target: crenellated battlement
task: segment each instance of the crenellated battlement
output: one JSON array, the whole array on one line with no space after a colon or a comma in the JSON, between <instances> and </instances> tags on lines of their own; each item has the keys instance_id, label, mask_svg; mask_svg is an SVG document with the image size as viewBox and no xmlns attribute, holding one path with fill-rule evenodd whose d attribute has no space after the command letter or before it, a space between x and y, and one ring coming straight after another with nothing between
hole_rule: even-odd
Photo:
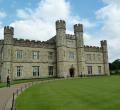
<instances>
[{"instance_id":1,"label":"crenellated battlement","mask_svg":"<svg viewBox=\"0 0 120 110\"><path fill-rule=\"evenodd\" d=\"M101 42L101 46L107 46L107 41L106 40L102 40Z\"/></svg>"},{"instance_id":2,"label":"crenellated battlement","mask_svg":"<svg viewBox=\"0 0 120 110\"><path fill-rule=\"evenodd\" d=\"M102 48L100 47L95 46L91 46L85 45L84 47L84 51L89 52L102 52Z\"/></svg>"},{"instance_id":3,"label":"crenellated battlement","mask_svg":"<svg viewBox=\"0 0 120 110\"><path fill-rule=\"evenodd\" d=\"M56 27L56 32L54 36L46 41L32 40L28 40L31 38L24 39L24 36L23 39L14 38L14 28L9 26L5 26L4 29L4 39L0 41L0 52L1 50L0 59L1 63L0 74L1 78L0 78L2 82L6 82L6 78L9 74L11 80L21 79L25 79L34 78L32 69L30 69L35 67L33 66L37 66L35 68L40 66L40 75L36 75L36 78L43 77L49 77L49 73L54 76L57 77L65 77L63 78L69 77L73 77L99 75L109 75L109 67L108 58L107 41L105 40L101 41L101 46L92 46L84 45L83 24L75 24L74 26L74 30L73 35L71 34L66 34L66 22L63 20L57 20L55 25ZM23 76L20 73L19 78L16 74L16 70L19 66L21 70L21 71L25 71ZM44 37L46 36L38 35ZM52 70L52 73L49 72ZM94 39L93 37L91 40ZM49 32L48 35L50 35Z\"/></svg>"},{"instance_id":4,"label":"crenellated battlement","mask_svg":"<svg viewBox=\"0 0 120 110\"><path fill-rule=\"evenodd\" d=\"M56 29L66 29L66 24L64 20L57 20L56 23Z\"/></svg>"},{"instance_id":5,"label":"crenellated battlement","mask_svg":"<svg viewBox=\"0 0 120 110\"><path fill-rule=\"evenodd\" d=\"M4 35L7 34L15 35L14 34L14 28L9 26L5 26L4 29Z\"/></svg>"},{"instance_id":6,"label":"crenellated battlement","mask_svg":"<svg viewBox=\"0 0 120 110\"><path fill-rule=\"evenodd\" d=\"M54 48L55 45L51 43L43 41L38 41L26 39L20 39L14 38L14 45L17 46L30 47L31 47L35 48L33 47L38 48Z\"/></svg>"},{"instance_id":7,"label":"crenellated battlement","mask_svg":"<svg viewBox=\"0 0 120 110\"><path fill-rule=\"evenodd\" d=\"M75 38L76 40L75 35L70 34L66 34L66 39L67 39L75 40Z\"/></svg>"},{"instance_id":8,"label":"crenellated battlement","mask_svg":"<svg viewBox=\"0 0 120 110\"><path fill-rule=\"evenodd\" d=\"M83 32L83 24L75 24L74 27L74 33L79 32Z\"/></svg>"}]
</instances>

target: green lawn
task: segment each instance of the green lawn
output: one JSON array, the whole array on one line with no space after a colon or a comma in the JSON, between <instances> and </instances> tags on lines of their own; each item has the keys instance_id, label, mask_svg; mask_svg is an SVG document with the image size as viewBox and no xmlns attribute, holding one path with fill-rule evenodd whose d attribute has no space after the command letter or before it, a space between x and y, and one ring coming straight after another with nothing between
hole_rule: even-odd
<instances>
[{"instance_id":1,"label":"green lawn","mask_svg":"<svg viewBox=\"0 0 120 110\"><path fill-rule=\"evenodd\" d=\"M1 83L0 81L0 88L7 86L6 85L6 83Z\"/></svg>"},{"instance_id":2,"label":"green lawn","mask_svg":"<svg viewBox=\"0 0 120 110\"><path fill-rule=\"evenodd\" d=\"M31 79L27 79L15 80L11 82L11 85L17 84L30 82L39 81L54 79L51 77L42 77L44 78L40 78L36 79L37 78ZM6 87L7 84L5 83L1 83L0 81L0 88L5 87Z\"/></svg>"},{"instance_id":3,"label":"green lawn","mask_svg":"<svg viewBox=\"0 0 120 110\"><path fill-rule=\"evenodd\" d=\"M38 84L33 86L30 88L29 88L18 97L16 101L18 102L16 104L17 110L120 110L120 76L115 76L109 77L105 76L107 77L97 77L80 79L68 80L55 81L47 83Z\"/></svg>"}]
</instances>

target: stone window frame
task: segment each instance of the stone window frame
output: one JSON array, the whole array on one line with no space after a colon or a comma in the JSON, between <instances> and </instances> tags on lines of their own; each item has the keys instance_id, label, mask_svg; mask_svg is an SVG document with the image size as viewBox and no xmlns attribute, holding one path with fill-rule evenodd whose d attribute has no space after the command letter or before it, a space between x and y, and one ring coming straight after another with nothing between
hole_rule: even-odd
<instances>
[{"instance_id":1,"label":"stone window frame","mask_svg":"<svg viewBox=\"0 0 120 110\"><path fill-rule=\"evenodd\" d=\"M102 67L100 66L98 66L98 73L101 74L102 72Z\"/></svg>"},{"instance_id":2,"label":"stone window frame","mask_svg":"<svg viewBox=\"0 0 120 110\"><path fill-rule=\"evenodd\" d=\"M53 60L54 56L54 52L50 51L48 51L48 60Z\"/></svg>"},{"instance_id":3,"label":"stone window frame","mask_svg":"<svg viewBox=\"0 0 120 110\"><path fill-rule=\"evenodd\" d=\"M75 52L71 51L69 51L69 59L71 60L75 59Z\"/></svg>"},{"instance_id":4,"label":"stone window frame","mask_svg":"<svg viewBox=\"0 0 120 110\"><path fill-rule=\"evenodd\" d=\"M39 77L40 73L40 71L39 66L32 66L32 76L35 77Z\"/></svg>"},{"instance_id":5,"label":"stone window frame","mask_svg":"<svg viewBox=\"0 0 120 110\"><path fill-rule=\"evenodd\" d=\"M37 51L32 51L32 59L37 60L35 59L39 59L40 55L38 54L41 52Z\"/></svg>"},{"instance_id":6,"label":"stone window frame","mask_svg":"<svg viewBox=\"0 0 120 110\"><path fill-rule=\"evenodd\" d=\"M92 66L87 66L88 74L88 75L92 75L93 71L93 70Z\"/></svg>"},{"instance_id":7,"label":"stone window frame","mask_svg":"<svg viewBox=\"0 0 120 110\"><path fill-rule=\"evenodd\" d=\"M48 66L48 72L49 76L53 76L54 74L54 66Z\"/></svg>"},{"instance_id":8,"label":"stone window frame","mask_svg":"<svg viewBox=\"0 0 120 110\"><path fill-rule=\"evenodd\" d=\"M23 74L23 66L17 66L16 71L16 73L17 77L21 77Z\"/></svg>"},{"instance_id":9,"label":"stone window frame","mask_svg":"<svg viewBox=\"0 0 120 110\"><path fill-rule=\"evenodd\" d=\"M22 59L23 57L23 50L16 50L16 58L18 59Z\"/></svg>"}]
</instances>

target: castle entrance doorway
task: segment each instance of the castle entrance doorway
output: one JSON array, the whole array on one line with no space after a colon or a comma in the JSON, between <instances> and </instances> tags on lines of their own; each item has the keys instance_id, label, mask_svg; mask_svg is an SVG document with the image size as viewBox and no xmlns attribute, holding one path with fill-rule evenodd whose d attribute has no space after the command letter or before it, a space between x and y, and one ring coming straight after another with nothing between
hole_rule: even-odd
<instances>
[{"instance_id":1,"label":"castle entrance doorway","mask_svg":"<svg viewBox=\"0 0 120 110\"><path fill-rule=\"evenodd\" d=\"M70 68L69 72L70 76L70 77L74 77L75 72L74 74L75 71L74 68Z\"/></svg>"}]
</instances>

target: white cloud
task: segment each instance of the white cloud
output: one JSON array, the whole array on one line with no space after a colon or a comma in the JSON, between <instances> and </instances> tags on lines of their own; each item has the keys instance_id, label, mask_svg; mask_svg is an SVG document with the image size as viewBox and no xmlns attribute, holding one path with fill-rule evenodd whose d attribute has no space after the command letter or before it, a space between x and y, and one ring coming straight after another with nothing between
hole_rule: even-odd
<instances>
[{"instance_id":1,"label":"white cloud","mask_svg":"<svg viewBox=\"0 0 120 110\"><path fill-rule=\"evenodd\" d=\"M0 11L0 19L5 18L7 15L4 11Z\"/></svg>"},{"instance_id":2,"label":"white cloud","mask_svg":"<svg viewBox=\"0 0 120 110\"><path fill-rule=\"evenodd\" d=\"M80 23L84 25L84 28L91 28L96 26L96 24L90 21L88 20L90 19L85 18L81 18L78 16L68 16L67 20L65 20L69 23L67 24L72 24L72 25Z\"/></svg>"},{"instance_id":3,"label":"white cloud","mask_svg":"<svg viewBox=\"0 0 120 110\"><path fill-rule=\"evenodd\" d=\"M63 19L66 20L67 25L68 29L69 27L73 27L74 24L78 23L82 23L84 24L84 28L92 28L96 26L96 24L89 21L90 20L85 18L81 18L78 16L74 16L71 11L71 5L68 1L64 0L59 0L59 4L57 0L41 0L39 3L37 8L35 9L26 8L24 9L18 9L17 11L17 15L19 18L19 20L17 20L9 24L15 28L15 37L19 38L30 39L43 40L47 40L53 36L55 35L55 21L59 19ZM120 0L103 0L103 1L106 5L97 11L96 14L97 22L101 21L103 25L101 29L93 35L89 33L84 32L85 39L85 43L98 45L99 41L104 39L108 40L108 41L110 60L117 59L115 58L120 57L120 46L117 45L119 45L120 37L120 12ZM4 28L0 27L0 35L3 35L3 29ZM73 33L73 30L70 29L66 31L72 33ZM2 17L2 18L6 16L5 12L4 14L0 14Z\"/></svg>"},{"instance_id":4,"label":"white cloud","mask_svg":"<svg viewBox=\"0 0 120 110\"><path fill-rule=\"evenodd\" d=\"M23 38L21 37L28 39L47 40L53 36L55 35L55 21L59 19L63 19L67 21L67 27L73 27L74 24L79 23L83 23L85 26L87 28L95 26L93 22L92 24L89 20L85 19L82 19L77 16L72 16L70 7L71 9L70 3L65 0L59 0L59 4L57 0L42 0L38 5L38 7L37 8L33 10L29 8L22 9L18 9L17 12L17 16L21 19L14 22L10 25L15 27L15 36L18 37ZM70 31L69 29L67 32Z\"/></svg>"},{"instance_id":5,"label":"white cloud","mask_svg":"<svg viewBox=\"0 0 120 110\"><path fill-rule=\"evenodd\" d=\"M29 8L21 9L17 10L17 16L22 20L18 20L10 24L15 27L15 36L20 37L18 36L23 37L29 39L46 40L47 40L53 36L55 35L55 21L58 19L67 19L70 14L70 7L69 3L64 0L59 0L59 4L58 5L58 1L54 0L42 0L38 5L38 7L36 9L32 10Z\"/></svg>"},{"instance_id":6,"label":"white cloud","mask_svg":"<svg viewBox=\"0 0 120 110\"><path fill-rule=\"evenodd\" d=\"M64 0L59 0L59 4L58 1L54 0L42 0L39 4L39 6L36 10L35 16L39 18L39 17L43 19L50 20L51 18L55 18L53 19L55 20L59 18L66 19L70 14L70 6L69 2L68 2Z\"/></svg>"},{"instance_id":7,"label":"white cloud","mask_svg":"<svg viewBox=\"0 0 120 110\"><path fill-rule=\"evenodd\" d=\"M103 25L100 31L98 32L101 34L98 36L102 38L100 39L107 39L108 41L108 43L110 58L111 61L117 58L120 58L120 48L119 44L120 40L120 0L103 0L104 3L106 3L106 6L100 9L96 12L97 18L99 20L101 20Z\"/></svg>"},{"instance_id":8,"label":"white cloud","mask_svg":"<svg viewBox=\"0 0 120 110\"><path fill-rule=\"evenodd\" d=\"M120 0L103 0L104 3L108 4L112 5L110 4L118 5L119 7L120 3Z\"/></svg>"},{"instance_id":9,"label":"white cloud","mask_svg":"<svg viewBox=\"0 0 120 110\"><path fill-rule=\"evenodd\" d=\"M0 11L0 38L3 38L3 30L2 23L3 17L4 19L7 15L4 11Z\"/></svg>"},{"instance_id":10,"label":"white cloud","mask_svg":"<svg viewBox=\"0 0 120 110\"><path fill-rule=\"evenodd\" d=\"M30 20L19 20L21 21L17 21L11 24L11 25L15 27L15 36L17 36L17 38L31 39L42 40L46 40L51 37L55 34L54 29L51 24L47 23L42 22L44 21L38 20L34 20L36 21Z\"/></svg>"},{"instance_id":11,"label":"white cloud","mask_svg":"<svg viewBox=\"0 0 120 110\"><path fill-rule=\"evenodd\" d=\"M0 11L0 38L3 38L3 30L2 23L2 19L6 17L7 15L4 11Z\"/></svg>"},{"instance_id":12,"label":"white cloud","mask_svg":"<svg viewBox=\"0 0 120 110\"><path fill-rule=\"evenodd\" d=\"M17 12L17 16L20 18L24 19L28 19L30 16L31 18L29 9L25 8L27 9L22 10L24 9L18 9Z\"/></svg>"},{"instance_id":13,"label":"white cloud","mask_svg":"<svg viewBox=\"0 0 120 110\"><path fill-rule=\"evenodd\" d=\"M3 38L3 29L1 25L2 25L2 22L0 22L0 38Z\"/></svg>"}]
</instances>

